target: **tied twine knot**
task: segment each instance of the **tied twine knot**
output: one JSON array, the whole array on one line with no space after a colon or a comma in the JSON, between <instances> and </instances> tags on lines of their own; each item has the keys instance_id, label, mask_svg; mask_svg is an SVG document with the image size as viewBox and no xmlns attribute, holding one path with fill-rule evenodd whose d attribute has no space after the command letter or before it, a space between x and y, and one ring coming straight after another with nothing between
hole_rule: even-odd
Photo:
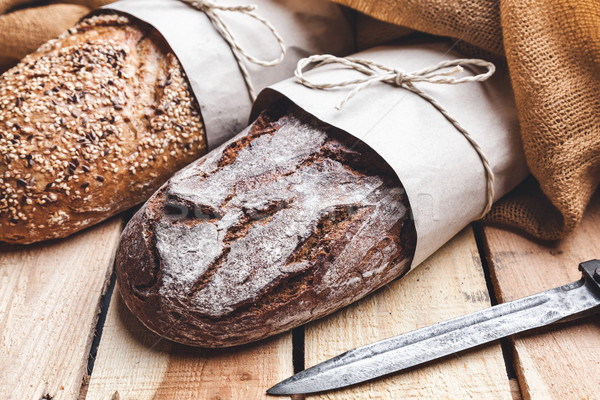
<instances>
[{"instance_id":1,"label":"tied twine knot","mask_svg":"<svg viewBox=\"0 0 600 400\"><path fill-rule=\"evenodd\" d=\"M434 106L465 138L477 153L483 165L486 177L487 190L485 207L480 217L483 218L491 209L494 197L494 175L488 159L477 142L459 122L434 98L413 84L419 82L454 85L470 82L479 82L487 80L495 71L495 64L479 59L459 59L443 61L433 66L414 72L407 72L396 69L368 60L350 57L342 58L329 55L315 55L299 60L295 74L298 81L305 86L314 89L325 89L340 88L356 85L335 108L339 110L352 98L362 90L375 83L382 82L406 89L416 94ZM321 65L335 63L355 70L366 76L355 79L330 83L324 82L314 83L304 76L303 71L311 63L317 63ZM482 67L486 69L485 73L461 77L454 76L463 71L463 65L468 65Z\"/></svg>"},{"instance_id":2,"label":"tied twine knot","mask_svg":"<svg viewBox=\"0 0 600 400\"><path fill-rule=\"evenodd\" d=\"M228 44L231 49L239 67L248 90L250 98L254 102L256 98L256 93L248 70L243 59L260 66L268 67L277 65L281 63L285 57L286 51L285 43L273 25L267 20L254 12L258 7L255 5L246 5L232 6L222 5L210 0L180 0L200 11L204 12L218 32ZM237 12L248 16L263 24L271 33L279 45L280 53L278 57L272 60L262 60L250 54L241 46L229 27L217 11L233 12Z\"/></svg>"}]
</instances>

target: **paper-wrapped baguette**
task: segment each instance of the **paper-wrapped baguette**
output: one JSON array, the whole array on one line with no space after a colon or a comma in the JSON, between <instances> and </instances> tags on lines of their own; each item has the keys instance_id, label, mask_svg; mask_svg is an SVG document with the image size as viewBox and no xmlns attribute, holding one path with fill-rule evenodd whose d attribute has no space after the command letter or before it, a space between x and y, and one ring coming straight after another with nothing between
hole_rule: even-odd
<instances>
[{"instance_id":1,"label":"paper-wrapped baguette","mask_svg":"<svg viewBox=\"0 0 600 400\"><path fill-rule=\"evenodd\" d=\"M174 172L206 152L203 124L198 105L191 92L181 65L164 40L149 26L118 15L102 15L88 18L57 39L50 41L0 77L0 242L29 243L47 239L63 237L105 219L146 199Z\"/></svg>"},{"instance_id":2,"label":"paper-wrapped baguette","mask_svg":"<svg viewBox=\"0 0 600 400\"><path fill-rule=\"evenodd\" d=\"M234 346L263 338L321 317L363 297L419 264L469 223L480 216L491 198L498 199L528 175L519 138L517 116L507 75L500 69L490 78L493 66L484 60L464 60L443 42L428 42L378 47L358 54L358 68L346 69L351 62L321 65L308 72L307 87L297 83L301 76L274 84L259 95L253 114L259 118L233 141L179 172L150 199L125 228L117 255L117 277L121 294L131 311L149 328L170 340L206 347ZM352 82L332 89L330 85L313 85L309 82L340 82ZM356 95L339 111L335 109L348 93ZM354 86L364 73L370 85ZM494 178L486 174L485 159ZM483 65L488 72L478 71L477 65ZM464 77L454 82L448 75ZM412 79L416 86L403 86ZM376 62L366 69L368 59Z\"/></svg>"},{"instance_id":3,"label":"paper-wrapped baguette","mask_svg":"<svg viewBox=\"0 0 600 400\"><path fill-rule=\"evenodd\" d=\"M264 338L326 315L362 297L409 270L415 246L415 230L405 193L393 171L374 151L341 131L319 122L296 107L282 101L265 111L249 128L229 142L177 173L137 212L124 231L117 255L117 277L120 291L128 307L149 329L174 341L204 347L221 347L237 345Z\"/></svg>"}]
</instances>

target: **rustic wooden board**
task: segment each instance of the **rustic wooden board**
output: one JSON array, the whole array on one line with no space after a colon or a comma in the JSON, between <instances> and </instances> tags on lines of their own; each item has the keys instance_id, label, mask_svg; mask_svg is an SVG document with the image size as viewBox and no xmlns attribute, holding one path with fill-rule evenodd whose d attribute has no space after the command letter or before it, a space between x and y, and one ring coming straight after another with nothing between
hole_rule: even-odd
<instances>
[{"instance_id":1,"label":"rustic wooden board","mask_svg":"<svg viewBox=\"0 0 600 400\"><path fill-rule=\"evenodd\" d=\"M600 395L600 317L596 316L565 325L542 329L530 334L524 334L513 340L516 368L524 399L544 400L557 399L598 399ZM600 196L596 196L577 231L569 238L553 245L544 245L527 239L514 233L494 228L485 228L490 265L496 293L500 301L509 301L580 279L581 274L577 269L579 262L600 257Z\"/></svg>"},{"instance_id":2,"label":"rustic wooden board","mask_svg":"<svg viewBox=\"0 0 600 400\"><path fill-rule=\"evenodd\" d=\"M116 289L109 309L87 395L87 400L111 399L159 399L163 400L174 399L241 400L266 398L266 389L293 373L291 333L285 334L251 345L230 349L204 350L176 344L160 338L148 330L128 311Z\"/></svg>"},{"instance_id":3,"label":"rustic wooden board","mask_svg":"<svg viewBox=\"0 0 600 400\"><path fill-rule=\"evenodd\" d=\"M519 384L517 379L512 377L509 381L510 388L511 390L512 400L521 400L523 399Z\"/></svg>"},{"instance_id":4,"label":"rustic wooden board","mask_svg":"<svg viewBox=\"0 0 600 400\"><path fill-rule=\"evenodd\" d=\"M26 246L14 246L4 245L0 247L0 399L39 399L46 395L54 399L77 399L86 369L88 356L98 315L101 296L105 289L110 275L122 225L122 219L118 217L66 239Z\"/></svg>"},{"instance_id":5,"label":"rustic wooden board","mask_svg":"<svg viewBox=\"0 0 600 400\"><path fill-rule=\"evenodd\" d=\"M468 228L407 276L394 282L367 298L325 319L307 326L305 334L305 360L308 367L354 347L362 345L490 306L490 302L478 253L472 230ZM323 395L306 397L310 399L452 399L511 399L511 393L502 354L499 345L493 345L404 373L398 374L353 388Z\"/></svg>"}]
</instances>

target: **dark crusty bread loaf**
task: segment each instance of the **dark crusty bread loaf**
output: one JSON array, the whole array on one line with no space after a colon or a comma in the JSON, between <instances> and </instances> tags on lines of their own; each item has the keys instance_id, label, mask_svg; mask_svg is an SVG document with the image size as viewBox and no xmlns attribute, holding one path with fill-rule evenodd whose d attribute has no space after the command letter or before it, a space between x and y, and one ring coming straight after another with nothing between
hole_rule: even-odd
<instances>
[{"instance_id":1,"label":"dark crusty bread loaf","mask_svg":"<svg viewBox=\"0 0 600 400\"><path fill-rule=\"evenodd\" d=\"M326 315L366 295L407 271L414 252L416 236L404 190L390 167L374 152L346 134L319 122L294 106L280 103L261 115L250 127L232 140L176 174L135 215L124 231L117 255L117 278L121 294L131 311L151 330L174 341L204 347L221 347L237 345L264 338Z\"/></svg>"},{"instance_id":2,"label":"dark crusty bread loaf","mask_svg":"<svg viewBox=\"0 0 600 400\"><path fill-rule=\"evenodd\" d=\"M49 42L0 77L0 241L26 243L65 236L105 219L146 199L174 172L206 152L206 145L202 122L197 103L192 95L180 64L162 38L150 27L121 16L107 14L88 18L59 38Z\"/></svg>"}]
</instances>

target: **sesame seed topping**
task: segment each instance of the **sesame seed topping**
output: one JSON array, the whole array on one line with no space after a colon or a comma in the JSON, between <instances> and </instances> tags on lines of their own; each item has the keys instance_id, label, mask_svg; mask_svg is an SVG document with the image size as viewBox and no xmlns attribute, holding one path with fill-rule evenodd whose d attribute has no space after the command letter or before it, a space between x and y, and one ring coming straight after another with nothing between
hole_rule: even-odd
<instances>
[{"instance_id":1,"label":"sesame seed topping","mask_svg":"<svg viewBox=\"0 0 600 400\"><path fill-rule=\"evenodd\" d=\"M201 155L205 147L201 117L183 72L173 54L162 55L160 64L153 63L154 54L142 54L137 46L139 40L152 41L124 17L106 14L87 18L57 39L51 40L15 67L0 76L0 225L9 224L38 229L52 229L70 218L65 210L56 210L67 202L73 215L87 201L104 202L97 206L108 207L120 200L102 193L104 185L127 185L127 189L121 191L124 196L137 195L159 185L166 169L173 169ZM136 186L129 176L145 173L145 184ZM101 27L112 27L113 31L97 30ZM130 30L125 35L118 30Z\"/></svg>"}]
</instances>

